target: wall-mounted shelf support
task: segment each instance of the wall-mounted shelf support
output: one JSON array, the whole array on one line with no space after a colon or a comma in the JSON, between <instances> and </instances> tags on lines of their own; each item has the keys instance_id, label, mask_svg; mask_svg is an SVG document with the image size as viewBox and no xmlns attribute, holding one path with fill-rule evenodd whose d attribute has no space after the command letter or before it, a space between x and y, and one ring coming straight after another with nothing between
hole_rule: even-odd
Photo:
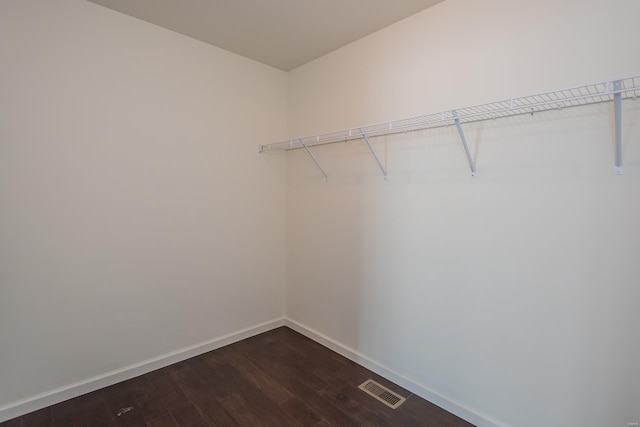
<instances>
[{"instance_id":1,"label":"wall-mounted shelf support","mask_svg":"<svg viewBox=\"0 0 640 427\"><path fill-rule=\"evenodd\" d=\"M614 94L614 99L615 131L615 151L616 149L615 158L614 174L620 175L623 173L622 156L622 146L621 123L621 107L622 95L620 91L622 87L622 83L621 80L616 80L612 82Z\"/></svg>"},{"instance_id":2,"label":"wall-mounted shelf support","mask_svg":"<svg viewBox=\"0 0 640 427\"><path fill-rule=\"evenodd\" d=\"M300 138L300 142L306 151L320 170L324 176L325 180L327 180L328 176L325 170L324 170L315 156L311 151L305 142L301 139Z\"/></svg>"},{"instance_id":3,"label":"wall-mounted shelf support","mask_svg":"<svg viewBox=\"0 0 640 427\"><path fill-rule=\"evenodd\" d=\"M456 110L452 110L452 114L463 146L468 160L471 172L471 176L475 178L477 175L475 164L469 150L465 135L464 133Z\"/></svg>"},{"instance_id":4,"label":"wall-mounted shelf support","mask_svg":"<svg viewBox=\"0 0 640 427\"><path fill-rule=\"evenodd\" d=\"M370 151L374 157L380 169L384 176L384 179L387 180L388 176L386 171L381 161L374 150L370 143L368 136L364 133L362 129L359 129L360 133L362 136Z\"/></svg>"},{"instance_id":5,"label":"wall-mounted shelf support","mask_svg":"<svg viewBox=\"0 0 640 427\"><path fill-rule=\"evenodd\" d=\"M464 147L471 170L472 176L476 177L476 167L468 148L462 125L469 123L537 113L571 107L576 107L613 101L615 116L615 157L614 174L623 174L622 157L622 128L621 123L622 101L626 99L637 99L640 95L640 75L632 77L601 82L515 98L497 101L430 114L358 127L329 133L278 142L260 146L260 152L272 150L288 150L304 148L321 170L326 180L327 175L311 152L310 147L320 145L351 141L363 138L377 162L386 179L386 171L370 143L370 138L449 126L455 124Z\"/></svg>"}]
</instances>

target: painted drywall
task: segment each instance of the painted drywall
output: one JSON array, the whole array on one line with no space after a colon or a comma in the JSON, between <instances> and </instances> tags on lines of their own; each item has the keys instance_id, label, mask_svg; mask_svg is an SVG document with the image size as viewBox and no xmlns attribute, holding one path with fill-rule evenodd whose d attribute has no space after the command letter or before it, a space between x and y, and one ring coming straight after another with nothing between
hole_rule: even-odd
<instances>
[{"instance_id":1,"label":"painted drywall","mask_svg":"<svg viewBox=\"0 0 640 427\"><path fill-rule=\"evenodd\" d=\"M260 141L282 138L286 132L286 73L82 0L8 0L0 2L0 301L0 408L11 408L15 402L211 340L284 316L286 172L284 157L260 157L257 152Z\"/></svg>"},{"instance_id":2,"label":"painted drywall","mask_svg":"<svg viewBox=\"0 0 640 427\"><path fill-rule=\"evenodd\" d=\"M313 148L316 156L330 176L327 182L303 150L288 153L288 243L287 318L406 378L416 392L437 397L440 404L485 426L623 426L640 420L638 311L640 266L640 101L625 101L623 108L623 176L613 175L613 106L605 104L471 124L465 127L480 177L472 179L455 127L372 139L391 177L387 183L362 141ZM289 73L289 137L302 136L610 79L640 74L640 57L634 54L640 30L636 23L640 5L636 0L594 1L449 0Z\"/></svg>"},{"instance_id":3,"label":"painted drywall","mask_svg":"<svg viewBox=\"0 0 640 427\"><path fill-rule=\"evenodd\" d=\"M337 51L292 71L289 78L289 128L291 137L334 131L354 126L380 122L560 88L638 74L638 57L632 53L638 29L634 17L639 3L633 0L617 0L605 3L599 0L572 0L557 2L546 0L527 5L522 1L474 1L448 0ZM315 116L309 112L322 112L322 117Z\"/></svg>"}]
</instances>

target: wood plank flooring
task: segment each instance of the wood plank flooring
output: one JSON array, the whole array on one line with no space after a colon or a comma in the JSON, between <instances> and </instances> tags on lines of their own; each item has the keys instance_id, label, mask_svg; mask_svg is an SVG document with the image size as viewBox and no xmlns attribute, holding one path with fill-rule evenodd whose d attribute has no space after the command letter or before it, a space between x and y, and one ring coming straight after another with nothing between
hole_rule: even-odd
<instances>
[{"instance_id":1,"label":"wood plank flooring","mask_svg":"<svg viewBox=\"0 0 640 427\"><path fill-rule=\"evenodd\" d=\"M0 427L62 427L134 426L138 427L271 426L275 427L378 426L468 427L472 425L392 383L315 342L288 328L282 327L200 356L20 417L0 424ZM370 378L409 399L397 409L391 409L358 389L358 385ZM118 416L120 409L134 407L128 412Z\"/></svg>"}]
</instances>

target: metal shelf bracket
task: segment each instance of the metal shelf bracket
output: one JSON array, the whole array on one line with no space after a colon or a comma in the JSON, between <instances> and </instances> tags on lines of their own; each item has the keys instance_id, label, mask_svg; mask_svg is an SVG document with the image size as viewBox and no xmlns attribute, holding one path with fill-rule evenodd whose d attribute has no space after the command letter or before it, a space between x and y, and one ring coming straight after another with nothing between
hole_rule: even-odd
<instances>
[{"instance_id":1,"label":"metal shelf bracket","mask_svg":"<svg viewBox=\"0 0 640 427\"><path fill-rule=\"evenodd\" d=\"M316 165L320 170L324 176L325 180L328 180L328 176L326 172L322 167L316 158L307 145L301 138L300 140L299 140L303 147L312 159Z\"/></svg>"},{"instance_id":2,"label":"metal shelf bracket","mask_svg":"<svg viewBox=\"0 0 640 427\"><path fill-rule=\"evenodd\" d=\"M465 135L464 133L456 110L452 110L452 114L463 146L468 160L471 171L471 176L475 178L477 177L476 167L472 157L469 150Z\"/></svg>"},{"instance_id":3,"label":"metal shelf bracket","mask_svg":"<svg viewBox=\"0 0 640 427\"><path fill-rule=\"evenodd\" d=\"M623 174L622 155L622 146L621 123L621 106L622 96L621 92L622 88L622 83L620 79L613 81L614 98L613 102L614 106L615 124L615 159L614 174L619 175Z\"/></svg>"},{"instance_id":4,"label":"metal shelf bracket","mask_svg":"<svg viewBox=\"0 0 640 427\"><path fill-rule=\"evenodd\" d=\"M359 131L368 147L370 151L374 157L378 165L384 176L384 180L388 180L388 176L386 171L382 163L371 145L367 135L365 134L361 128L360 127Z\"/></svg>"}]
</instances>

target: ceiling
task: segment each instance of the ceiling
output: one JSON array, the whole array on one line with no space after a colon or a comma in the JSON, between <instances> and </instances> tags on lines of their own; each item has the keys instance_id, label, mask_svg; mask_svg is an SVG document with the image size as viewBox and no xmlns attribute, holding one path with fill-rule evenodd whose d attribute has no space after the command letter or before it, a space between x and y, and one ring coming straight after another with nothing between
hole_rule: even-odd
<instances>
[{"instance_id":1,"label":"ceiling","mask_svg":"<svg viewBox=\"0 0 640 427\"><path fill-rule=\"evenodd\" d=\"M288 71L407 17L436 4L444 0L134 0L88 0L90 1L219 47L277 68Z\"/></svg>"}]
</instances>

